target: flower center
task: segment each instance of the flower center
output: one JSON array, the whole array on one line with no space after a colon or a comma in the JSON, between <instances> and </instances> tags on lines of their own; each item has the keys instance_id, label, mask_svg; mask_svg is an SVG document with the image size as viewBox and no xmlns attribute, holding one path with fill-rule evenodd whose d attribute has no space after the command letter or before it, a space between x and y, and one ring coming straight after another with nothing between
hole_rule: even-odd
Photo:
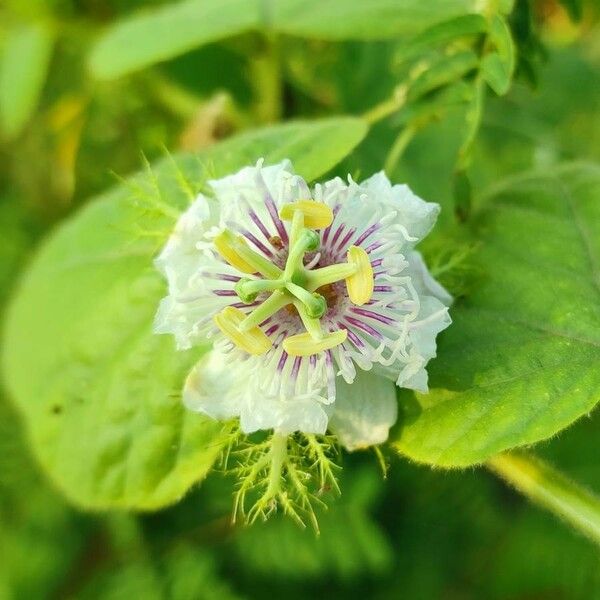
<instances>
[{"instance_id":1,"label":"flower center","mask_svg":"<svg viewBox=\"0 0 600 600\"><path fill-rule=\"evenodd\" d=\"M369 256L361 246L351 246L347 253L347 262L312 269L305 266L305 255L319 250L320 236L315 230L330 226L333 221L333 212L326 204L309 200L300 200L283 205L279 214L282 220L290 222L289 250L283 270L249 247L243 238L226 229L214 239L215 248L224 260L241 272L254 277L242 277L233 289L244 304L253 304L261 293L269 293L268 298L247 314L235 307L228 307L214 317L214 322L224 335L236 345L249 353L258 355L266 353L272 346L271 340L260 328L260 324L283 308L288 307L296 310L307 332L287 337L283 342L283 349L291 356L309 356L332 348L344 342L347 336L347 330L324 331L321 320L327 310L328 291L334 283L344 279L350 301L357 305L362 305L368 302L373 294L374 278Z\"/></svg>"}]
</instances>

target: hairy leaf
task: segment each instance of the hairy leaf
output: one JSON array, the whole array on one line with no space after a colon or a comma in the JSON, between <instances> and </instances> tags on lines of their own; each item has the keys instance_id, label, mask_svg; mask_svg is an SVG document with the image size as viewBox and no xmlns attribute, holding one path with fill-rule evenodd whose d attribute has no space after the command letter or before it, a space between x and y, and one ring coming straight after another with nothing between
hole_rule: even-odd
<instances>
[{"instance_id":1,"label":"hairy leaf","mask_svg":"<svg viewBox=\"0 0 600 600\"><path fill-rule=\"evenodd\" d=\"M416 460L442 466L464 466L482 462L495 453L548 438L589 412L600 399L600 168L589 165L568 165L543 174L534 173L510 180L491 193L484 209L475 220L482 242L480 261L487 275L478 289L451 311L455 322L440 339L438 358L431 364L431 391L428 395L405 393L400 396L405 415L396 432L394 444L398 450Z\"/></svg>"},{"instance_id":2,"label":"hairy leaf","mask_svg":"<svg viewBox=\"0 0 600 600\"><path fill-rule=\"evenodd\" d=\"M220 451L222 425L184 410L178 397L185 375L198 357L198 352L176 352L171 337L152 335L151 324L160 298L165 294L164 283L152 265L153 255L172 226L173 218L160 213L183 208L208 177L229 174L263 156L268 164L287 157L295 161L298 172L311 180L333 166L359 142L367 129L359 119L337 118L315 122L295 123L255 131L212 147L197 155L184 155L169 159L94 201L54 233L41 249L20 287L9 311L3 366L8 387L25 418L36 456L60 489L74 502L92 508L113 507L152 509L178 500L192 484L203 478ZM157 230L158 239L147 236Z\"/></svg>"}]
</instances>

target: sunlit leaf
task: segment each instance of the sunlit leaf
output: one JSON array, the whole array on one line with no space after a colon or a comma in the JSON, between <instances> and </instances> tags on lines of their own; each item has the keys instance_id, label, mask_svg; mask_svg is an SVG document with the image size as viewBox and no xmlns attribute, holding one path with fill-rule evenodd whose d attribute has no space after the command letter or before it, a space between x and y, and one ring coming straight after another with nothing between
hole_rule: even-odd
<instances>
[{"instance_id":1,"label":"sunlit leaf","mask_svg":"<svg viewBox=\"0 0 600 600\"><path fill-rule=\"evenodd\" d=\"M468 73L476 68L479 62L478 56L470 49L447 56L441 56L415 80L409 89L408 97L411 101L415 100L431 91L460 79Z\"/></svg>"},{"instance_id":2,"label":"sunlit leaf","mask_svg":"<svg viewBox=\"0 0 600 600\"><path fill-rule=\"evenodd\" d=\"M357 118L335 118L316 122L292 123L252 132L216 145L197 155L183 155L166 161L92 202L53 234L43 247L25 277L9 312L3 366L9 388L25 420L37 458L56 484L72 501L87 507L120 507L152 509L178 500L191 485L204 477L220 451L222 425L182 409L179 394L185 375L198 357L198 352L176 352L171 338L152 334L151 325L159 300L164 294L164 283L152 266L153 255L172 226L172 218L155 213L163 206L181 210L209 176L223 176L263 157L269 163L290 157L299 173L312 180L342 159L363 137L367 127ZM156 230L161 238L146 237Z\"/></svg>"},{"instance_id":3,"label":"sunlit leaf","mask_svg":"<svg viewBox=\"0 0 600 600\"><path fill-rule=\"evenodd\" d=\"M425 53L435 47L461 37L480 34L486 32L488 28L488 23L482 15L478 14L464 14L436 24L417 35L401 46L396 57L401 60L407 60Z\"/></svg>"},{"instance_id":4,"label":"sunlit leaf","mask_svg":"<svg viewBox=\"0 0 600 600\"><path fill-rule=\"evenodd\" d=\"M19 26L9 32L0 54L0 127L5 137L10 138L17 136L29 119L36 107L45 79L53 45L53 36L46 26L40 24Z\"/></svg>"},{"instance_id":5,"label":"sunlit leaf","mask_svg":"<svg viewBox=\"0 0 600 600\"><path fill-rule=\"evenodd\" d=\"M510 30L507 23L503 18L497 16L491 21L489 39L495 49L483 57L481 65L482 74L485 80L498 95L502 95L506 93L510 87L515 65L515 49Z\"/></svg>"},{"instance_id":6,"label":"sunlit leaf","mask_svg":"<svg viewBox=\"0 0 600 600\"><path fill-rule=\"evenodd\" d=\"M455 322L440 339L437 358L431 365L431 390L428 395L404 393L400 396L404 412L393 443L399 451L417 460L443 466L463 466L481 462L495 453L548 438L590 411L600 399L600 168L588 164L554 168L551 173L531 174L508 181L490 194L485 207L474 222L482 240L480 261L486 273L481 286L451 310Z\"/></svg>"},{"instance_id":7,"label":"sunlit leaf","mask_svg":"<svg viewBox=\"0 0 600 600\"><path fill-rule=\"evenodd\" d=\"M429 0L425 3L421 0L375 0L350 2L346 0L270 0L267 4L271 10L269 16L274 28L279 31L304 37L327 39L378 39L393 38L403 35L414 35L428 27L456 16L476 11L477 3L472 0Z\"/></svg>"},{"instance_id":8,"label":"sunlit leaf","mask_svg":"<svg viewBox=\"0 0 600 600\"><path fill-rule=\"evenodd\" d=\"M475 11L477 3L473 0L429 0L426 5L420 0L371 0L367 2L348 2L344 0L186 0L168 4L158 9L139 12L109 27L93 48L89 63L92 73L100 79L114 78L174 57L205 44L252 30L272 31L310 38L339 40L350 39L383 39L415 34L439 22Z\"/></svg>"},{"instance_id":9,"label":"sunlit leaf","mask_svg":"<svg viewBox=\"0 0 600 600\"><path fill-rule=\"evenodd\" d=\"M125 20L119 21L102 36L94 48L89 63L92 72L97 78L106 79L118 77L152 64L172 58L204 44L237 34L257 25L259 21L259 3L255 0L188 0L168 4L156 10L142 11Z\"/></svg>"}]
</instances>

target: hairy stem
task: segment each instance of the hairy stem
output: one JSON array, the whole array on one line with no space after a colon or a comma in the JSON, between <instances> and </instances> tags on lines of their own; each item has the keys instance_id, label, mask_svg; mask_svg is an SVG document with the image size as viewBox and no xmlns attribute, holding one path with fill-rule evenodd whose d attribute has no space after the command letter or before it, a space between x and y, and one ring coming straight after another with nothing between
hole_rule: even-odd
<instances>
[{"instance_id":1,"label":"hairy stem","mask_svg":"<svg viewBox=\"0 0 600 600\"><path fill-rule=\"evenodd\" d=\"M270 464L268 486L265 495L266 498L273 498L278 494L281 488L281 480L283 468L287 457L287 448L288 440L286 435L274 433L271 440L270 459Z\"/></svg>"},{"instance_id":2,"label":"hairy stem","mask_svg":"<svg viewBox=\"0 0 600 600\"><path fill-rule=\"evenodd\" d=\"M501 454L488 461L487 467L530 500L550 511L600 546L600 499L589 491L569 479L551 466L537 458L523 454Z\"/></svg>"}]
</instances>

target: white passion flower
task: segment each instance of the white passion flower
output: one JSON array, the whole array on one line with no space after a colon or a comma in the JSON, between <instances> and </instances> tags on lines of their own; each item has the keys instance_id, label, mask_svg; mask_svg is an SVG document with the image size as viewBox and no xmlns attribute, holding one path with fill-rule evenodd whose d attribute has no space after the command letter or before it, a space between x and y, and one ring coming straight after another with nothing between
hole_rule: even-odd
<instances>
[{"instance_id":1,"label":"white passion flower","mask_svg":"<svg viewBox=\"0 0 600 600\"><path fill-rule=\"evenodd\" d=\"M173 334L180 350L212 340L213 346L190 373L183 392L185 406L220 420L239 417L243 433L271 429L283 435L298 431L308 434L324 434L329 428L349 450L383 442L397 417L397 403L393 384L427 392L426 364L436 353L436 335L451 323L447 310L452 298L429 274L420 254L413 247L430 232L440 210L439 205L421 200L405 185L392 185L382 172L361 183L336 178L311 189L286 160L277 165L248 167L231 176L209 182L213 195L200 194L180 219L155 264L168 280L168 294L161 302L155 321L155 332Z\"/></svg>"}]
</instances>

